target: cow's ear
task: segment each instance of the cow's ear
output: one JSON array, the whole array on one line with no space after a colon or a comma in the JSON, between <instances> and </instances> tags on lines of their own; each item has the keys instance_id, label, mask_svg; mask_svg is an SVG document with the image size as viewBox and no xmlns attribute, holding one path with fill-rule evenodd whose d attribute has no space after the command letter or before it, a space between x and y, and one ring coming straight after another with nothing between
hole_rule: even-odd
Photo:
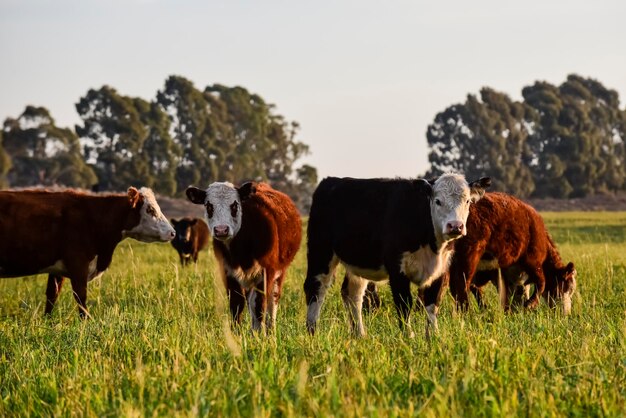
<instances>
[{"instance_id":1,"label":"cow's ear","mask_svg":"<svg viewBox=\"0 0 626 418\"><path fill-rule=\"evenodd\" d=\"M470 190L472 202L476 202L481 199L484 195L485 189L491 186L491 177L483 177L478 180L469 183Z\"/></svg>"},{"instance_id":2,"label":"cow's ear","mask_svg":"<svg viewBox=\"0 0 626 418\"><path fill-rule=\"evenodd\" d=\"M200 204L204 205L204 204L206 200L206 191L192 186L189 186L186 190L186 195L188 199L189 200L193 203L196 204Z\"/></svg>"},{"instance_id":3,"label":"cow's ear","mask_svg":"<svg viewBox=\"0 0 626 418\"><path fill-rule=\"evenodd\" d=\"M178 224L178 221L176 219L172 218L170 219L170 223L174 226Z\"/></svg>"},{"instance_id":4,"label":"cow's ear","mask_svg":"<svg viewBox=\"0 0 626 418\"><path fill-rule=\"evenodd\" d=\"M256 182L247 182L237 189L241 201L243 201L248 198L256 192L257 186Z\"/></svg>"},{"instance_id":5,"label":"cow's ear","mask_svg":"<svg viewBox=\"0 0 626 418\"><path fill-rule=\"evenodd\" d=\"M191 226L195 225L198 219L196 218L191 219L189 222L188 222L190 226Z\"/></svg>"},{"instance_id":6,"label":"cow's ear","mask_svg":"<svg viewBox=\"0 0 626 418\"><path fill-rule=\"evenodd\" d=\"M432 185L428 180L424 179L418 179L413 181L413 184L416 190L424 194L429 197L433 196L432 195L433 190Z\"/></svg>"},{"instance_id":7,"label":"cow's ear","mask_svg":"<svg viewBox=\"0 0 626 418\"><path fill-rule=\"evenodd\" d=\"M128 198L132 208L134 208L137 206L141 199L141 195L139 191L134 187L130 186L127 192Z\"/></svg>"},{"instance_id":8,"label":"cow's ear","mask_svg":"<svg viewBox=\"0 0 626 418\"><path fill-rule=\"evenodd\" d=\"M566 270L569 275L575 271L575 267L573 262L569 262L566 267Z\"/></svg>"}]
</instances>

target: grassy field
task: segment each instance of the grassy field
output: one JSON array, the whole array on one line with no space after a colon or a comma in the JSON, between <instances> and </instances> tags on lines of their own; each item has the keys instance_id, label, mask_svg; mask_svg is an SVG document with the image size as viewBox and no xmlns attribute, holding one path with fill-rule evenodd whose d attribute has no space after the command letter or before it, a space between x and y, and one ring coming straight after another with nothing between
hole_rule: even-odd
<instances>
[{"instance_id":1,"label":"grassy field","mask_svg":"<svg viewBox=\"0 0 626 418\"><path fill-rule=\"evenodd\" d=\"M488 289L489 309L479 312L474 305L468 314L455 314L451 297L447 294L440 316L440 333L431 341L424 340L425 315L417 310L412 316L417 338L409 339L399 332L389 289L382 288L383 309L365 318L367 338L351 339L337 282L323 308L317 336L309 337L304 330L305 308L302 286L306 269L305 253L301 250L289 273L279 313L277 330L269 336L252 335L247 326L239 335L230 334L220 288L216 288L213 260L205 253L196 268L179 269L175 252L168 244L142 244L129 240L120 243L109 271L89 286L89 309L94 319L80 322L68 282L51 319L43 319L46 278L0 279L0 416L276 416L538 416L624 416L626 412L626 213L545 213L545 218L565 260L575 261L579 275L572 315L566 318L542 305L538 311L503 314L498 306L495 289Z\"/></svg>"}]
</instances>

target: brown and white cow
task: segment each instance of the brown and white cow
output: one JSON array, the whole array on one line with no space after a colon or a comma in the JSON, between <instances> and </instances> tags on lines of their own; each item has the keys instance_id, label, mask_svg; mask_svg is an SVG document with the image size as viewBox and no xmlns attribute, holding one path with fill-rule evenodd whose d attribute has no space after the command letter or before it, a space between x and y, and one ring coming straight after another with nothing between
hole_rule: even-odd
<instances>
[{"instance_id":1,"label":"brown and white cow","mask_svg":"<svg viewBox=\"0 0 626 418\"><path fill-rule=\"evenodd\" d=\"M313 197L308 226L308 266L304 289L307 306L307 330L314 334L326 294L333 281L335 267L342 262L347 272L347 279L342 288L342 296L350 317L352 332L358 336L365 335L361 312L363 297L368 281L389 280L401 328L406 328L411 336L408 320L413 302L410 286L413 283L428 290L429 301L426 307L430 326L437 329L437 314L435 302L441 289L434 289L433 282L447 271L453 251L453 241L467 234L466 221L472 203L480 200L485 188L490 185L490 178L484 178L470 183L460 174L445 174L432 183L427 180L326 178L318 185Z\"/></svg>"},{"instance_id":2,"label":"brown and white cow","mask_svg":"<svg viewBox=\"0 0 626 418\"><path fill-rule=\"evenodd\" d=\"M576 273L573 263L564 266L548 233L541 217L534 208L514 197L503 193L488 193L475 205L470 210L467 225L468 234L455 243L455 254L450 267L450 289L460 308L466 309L468 305L468 292L474 283L475 277L483 258L483 270L491 270L498 267L503 269L505 279L513 286L522 279L524 284L534 284L535 290L524 305L529 308L534 308L538 305L540 297L547 291L546 298L563 298L564 304L569 304L576 285L575 281ZM490 280L489 273L481 273L479 287L483 286L486 274ZM485 266L485 259L493 259L492 266ZM564 309L567 313L570 309L564 305Z\"/></svg>"},{"instance_id":3,"label":"brown and white cow","mask_svg":"<svg viewBox=\"0 0 626 418\"><path fill-rule=\"evenodd\" d=\"M274 328L277 309L287 268L299 249L301 238L301 220L297 209L289 197L264 183L246 183L238 188L229 183L215 182L205 190L189 187L185 193L191 202L205 206L209 229L213 237L213 247L228 294L231 314L235 323L240 324L247 297L253 330L261 330L264 324L268 329Z\"/></svg>"},{"instance_id":4,"label":"brown and white cow","mask_svg":"<svg viewBox=\"0 0 626 418\"><path fill-rule=\"evenodd\" d=\"M515 306L520 305L526 300L530 299L530 284L527 284L528 276L518 263L501 270L501 277L499 272L500 268L496 259L488 253L480 262L470 288L476 299L480 308L484 307L483 288L490 282L499 288L502 306L507 311L511 308L511 302ZM543 269L546 280L546 285L542 297L552 309L558 303L562 303L563 314L568 315L571 311L572 297L576 289L576 277L577 273L573 263L564 264L552 239L548 234L548 254L543 264Z\"/></svg>"},{"instance_id":5,"label":"brown and white cow","mask_svg":"<svg viewBox=\"0 0 626 418\"><path fill-rule=\"evenodd\" d=\"M185 217L178 220L172 218L170 221L176 232L176 236L171 242L172 246L176 249L179 255L181 265L184 266L188 264L192 261L196 264L199 252L208 247L210 234L207 225L202 219Z\"/></svg>"},{"instance_id":6,"label":"brown and white cow","mask_svg":"<svg viewBox=\"0 0 626 418\"><path fill-rule=\"evenodd\" d=\"M64 277L69 277L81 317L87 316L87 283L102 274L110 264L115 247L123 239L129 237L145 242L168 241L174 237L174 230L162 213L151 190L147 188L137 189L131 186L126 194L97 195L74 191L53 192L44 190L0 191L0 278L17 277L49 273L45 314L51 312L60 292Z\"/></svg>"}]
</instances>

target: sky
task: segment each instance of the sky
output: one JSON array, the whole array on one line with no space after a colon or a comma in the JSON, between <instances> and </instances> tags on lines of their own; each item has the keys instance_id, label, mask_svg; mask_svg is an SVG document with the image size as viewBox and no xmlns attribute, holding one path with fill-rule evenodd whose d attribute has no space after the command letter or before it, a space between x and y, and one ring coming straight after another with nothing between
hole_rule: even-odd
<instances>
[{"instance_id":1,"label":"sky","mask_svg":"<svg viewBox=\"0 0 626 418\"><path fill-rule=\"evenodd\" d=\"M109 84L121 94L153 100L169 75L183 75L201 89L210 84L239 85L275 104L277 113L301 124L298 140L310 145L311 154L303 161L316 167L321 178L327 176L376 177L416 177L428 169L427 127L439 112L487 86L521 100L521 89L539 79L560 85L570 73L594 78L618 92L625 107L626 85L626 1L534 0L421 1L261 0L0 0L0 120L19 116L28 104L47 107L59 126L72 126L80 122L74 104L90 89Z\"/></svg>"}]
</instances>

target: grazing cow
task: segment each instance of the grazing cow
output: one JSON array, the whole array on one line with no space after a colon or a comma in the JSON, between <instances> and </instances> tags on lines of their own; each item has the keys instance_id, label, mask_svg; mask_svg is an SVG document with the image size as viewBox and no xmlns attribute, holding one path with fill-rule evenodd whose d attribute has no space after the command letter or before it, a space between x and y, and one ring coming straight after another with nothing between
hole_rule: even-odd
<instances>
[{"instance_id":1,"label":"grazing cow","mask_svg":"<svg viewBox=\"0 0 626 418\"><path fill-rule=\"evenodd\" d=\"M307 330L314 333L327 290L331 285L336 265L340 262L346 267L348 280L342 292L343 301L349 313L353 332L360 337L365 334L361 312L363 295L368 281L389 280L401 328L408 327L409 314L412 306L411 282L429 290L427 308L429 323L436 329L436 301L442 289L429 287L433 280L447 271L454 240L466 234L465 225L471 203L479 200L491 181L487 177L468 184L461 174L444 174L431 184L428 180L325 178L314 192L308 227L308 267L304 288L307 306Z\"/></svg>"},{"instance_id":2,"label":"grazing cow","mask_svg":"<svg viewBox=\"0 0 626 418\"><path fill-rule=\"evenodd\" d=\"M546 280L546 284L542 296L551 308L555 307L556 303L561 301L564 314L568 315L571 311L571 305L572 297L576 289L576 277L577 273L573 263L564 264L551 237L547 234L548 246L548 254L542 266ZM520 305L522 301L530 298L530 285L526 283L529 277L517 263L505 269L502 269L502 284L504 288L500 289L502 298L501 302L505 310L509 310L511 301L514 305ZM471 284L470 288L476 299L480 308L484 307L483 294L483 287L490 282L499 287L498 282L499 278L498 273L499 266L497 260L490 254L482 258L479 264L478 269Z\"/></svg>"},{"instance_id":3,"label":"grazing cow","mask_svg":"<svg viewBox=\"0 0 626 418\"><path fill-rule=\"evenodd\" d=\"M202 219L185 217L179 220L171 219L170 221L176 232L176 236L171 242L172 246L176 249L179 255L181 265L184 266L192 261L197 263L198 253L208 246L209 236L208 226Z\"/></svg>"},{"instance_id":4,"label":"grazing cow","mask_svg":"<svg viewBox=\"0 0 626 418\"><path fill-rule=\"evenodd\" d=\"M210 231L213 237L213 247L228 294L233 323L240 324L247 297L253 330L261 330L264 324L269 329L274 328L277 309L287 268L299 249L301 238L301 219L296 207L288 196L271 188L268 184L248 182L238 188L229 183L216 183L211 184L205 191L191 186L186 191L187 196L191 202L205 206Z\"/></svg>"},{"instance_id":5,"label":"grazing cow","mask_svg":"<svg viewBox=\"0 0 626 418\"><path fill-rule=\"evenodd\" d=\"M455 243L455 253L450 269L450 289L460 308L468 309L468 292L474 282L481 259L494 259L489 263L483 262L483 269L492 270L499 267L503 269L505 278L512 285L517 283L525 272L523 284L535 284L534 292L524 304L529 308L534 308L538 305L540 296L547 290L546 298L554 298L564 296L564 303L570 303L572 294L575 288L575 271L573 263L564 266L540 216L531 206L510 195L495 192L488 193L475 205L470 209L467 225L468 234ZM482 273L477 287L484 285L485 281L497 277L497 270L494 277L492 273ZM546 288L546 279L549 284Z\"/></svg>"},{"instance_id":6,"label":"grazing cow","mask_svg":"<svg viewBox=\"0 0 626 418\"><path fill-rule=\"evenodd\" d=\"M65 277L70 279L74 295L79 307L79 313L82 319L89 314L86 307L87 293L87 283L102 274L110 264L115 247L123 239L129 237L145 242L168 241L174 237L174 230L162 213L151 190L147 188L137 189L131 186L126 194L95 195L73 191L53 192L41 190L0 191L0 239L0 277L16 277L49 273L45 314L51 313Z\"/></svg>"}]
</instances>

